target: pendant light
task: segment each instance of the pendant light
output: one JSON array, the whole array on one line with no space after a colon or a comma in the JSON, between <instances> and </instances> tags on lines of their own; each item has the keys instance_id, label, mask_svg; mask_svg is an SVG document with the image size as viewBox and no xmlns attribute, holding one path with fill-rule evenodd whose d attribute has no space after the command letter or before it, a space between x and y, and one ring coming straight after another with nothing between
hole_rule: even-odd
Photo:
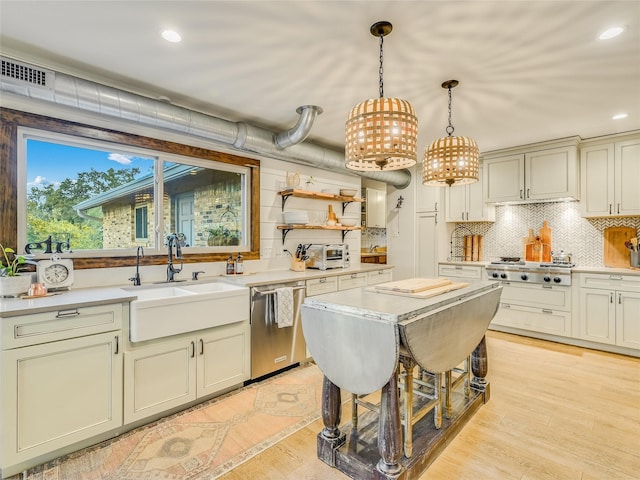
<instances>
[{"instance_id":1,"label":"pendant light","mask_svg":"<svg viewBox=\"0 0 640 480\"><path fill-rule=\"evenodd\" d=\"M449 123L446 129L448 136L435 140L425 150L423 169L423 184L431 186L446 186L470 184L478 181L479 163L478 164L479 152L476 142L469 137L457 136L452 136L454 129L451 119L451 90L460 83L456 80L448 80L441 84L442 88L448 89L449 102L448 103Z\"/></svg>"},{"instance_id":2,"label":"pendant light","mask_svg":"<svg viewBox=\"0 0 640 480\"><path fill-rule=\"evenodd\" d=\"M379 38L380 51L379 80L379 98L366 100L353 107L346 122L345 135L345 147L346 167L353 170L366 171L375 171L396 170L411 167L417 163L417 118L413 108L409 102L396 98L384 98L383 85L383 38L392 31L392 24L386 21L380 21L370 27L371 34Z\"/></svg>"}]
</instances>

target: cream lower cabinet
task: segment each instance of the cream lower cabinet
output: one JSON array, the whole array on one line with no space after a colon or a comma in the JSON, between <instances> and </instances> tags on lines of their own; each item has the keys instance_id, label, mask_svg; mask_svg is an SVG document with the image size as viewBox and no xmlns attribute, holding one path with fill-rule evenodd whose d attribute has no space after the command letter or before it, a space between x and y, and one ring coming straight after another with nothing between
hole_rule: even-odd
<instances>
[{"instance_id":1,"label":"cream lower cabinet","mask_svg":"<svg viewBox=\"0 0 640 480\"><path fill-rule=\"evenodd\" d=\"M499 330L501 326L565 337L570 337L572 330L571 303L571 287L500 282L503 288L501 296L499 308L491 323L491 328Z\"/></svg>"},{"instance_id":2,"label":"cream lower cabinet","mask_svg":"<svg viewBox=\"0 0 640 480\"><path fill-rule=\"evenodd\" d=\"M248 322L241 322L203 331L199 335L182 336L162 341L154 341L152 345L131 348L125 355L125 377L124 422L129 423L163 412L241 384L250 378L250 328Z\"/></svg>"},{"instance_id":3,"label":"cream lower cabinet","mask_svg":"<svg viewBox=\"0 0 640 480\"><path fill-rule=\"evenodd\" d=\"M22 463L33 466L33 459L51 459L51 453L117 428L123 424L122 405L122 355L120 345L121 329L123 305L117 304L37 314L13 318L3 318L2 389L2 473L5 477L18 472ZM64 335L77 338L60 339ZM107 332L94 333L101 330L112 330Z\"/></svg>"},{"instance_id":4,"label":"cream lower cabinet","mask_svg":"<svg viewBox=\"0 0 640 480\"><path fill-rule=\"evenodd\" d=\"M3 440L3 465L13 465L64 447L118 427L122 425L122 355L117 353L116 339L114 335L108 333L6 351L2 353L3 385L3 409L7 414L3 416L2 436Z\"/></svg>"},{"instance_id":5,"label":"cream lower cabinet","mask_svg":"<svg viewBox=\"0 0 640 480\"><path fill-rule=\"evenodd\" d=\"M579 338L595 342L636 349L640 349L640 284L640 277L613 275L582 274L579 292Z\"/></svg>"},{"instance_id":6,"label":"cream lower cabinet","mask_svg":"<svg viewBox=\"0 0 640 480\"><path fill-rule=\"evenodd\" d=\"M367 275L364 271L359 273L353 273L346 275L342 275L338 276L338 290L345 290L349 289L362 287L367 285Z\"/></svg>"},{"instance_id":7,"label":"cream lower cabinet","mask_svg":"<svg viewBox=\"0 0 640 480\"><path fill-rule=\"evenodd\" d=\"M378 269L380 270L371 271L367 272L367 285L373 285L392 281L393 277L393 273L392 269Z\"/></svg>"},{"instance_id":8,"label":"cream lower cabinet","mask_svg":"<svg viewBox=\"0 0 640 480\"><path fill-rule=\"evenodd\" d=\"M479 280L483 279L484 270L484 266L466 265L444 264L440 263L438 267L438 277L452 277L455 281L472 280Z\"/></svg>"}]
</instances>

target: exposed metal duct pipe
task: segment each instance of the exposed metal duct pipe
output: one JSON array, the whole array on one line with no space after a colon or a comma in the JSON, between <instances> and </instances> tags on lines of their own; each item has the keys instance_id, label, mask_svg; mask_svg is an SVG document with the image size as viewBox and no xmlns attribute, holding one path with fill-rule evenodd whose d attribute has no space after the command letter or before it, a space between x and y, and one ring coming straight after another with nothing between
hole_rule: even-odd
<instances>
[{"instance_id":1,"label":"exposed metal duct pipe","mask_svg":"<svg viewBox=\"0 0 640 480\"><path fill-rule=\"evenodd\" d=\"M44 86L4 75L0 76L0 92L7 92L107 116L204 138L209 140L268 157L331 171L361 176L389 184L399 189L407 188L412 177L408 170L377 172L355 172L344 167L344 153L316 145L302 143L316 115L322 112L321 108L313 106L299 107L297 111L301 116L296 126L290 130L276 135L271 131L241 122L234 122L204 114L156 100L61 73L48 71L20 62L2 57L3 63L10 62L18 69L40 70L54 78L53 85ZM14 69L3 69L4 73Z\"/></svg>"},{"instance_id":2,"label":"exposed metal duct pipe","mask_svg":"<svg viewBox=\"0 0 640 480\"><path fill-rule=\"evenodd\" d=\"M321 107L312 105L304 105L297 108L296 111L299 115L298 121L294 127L277 135L275 139L275 143L281 150L300 143L305 140L310 132L316 116L322 114L323 110Z\"/></svg>"}]
</instances>

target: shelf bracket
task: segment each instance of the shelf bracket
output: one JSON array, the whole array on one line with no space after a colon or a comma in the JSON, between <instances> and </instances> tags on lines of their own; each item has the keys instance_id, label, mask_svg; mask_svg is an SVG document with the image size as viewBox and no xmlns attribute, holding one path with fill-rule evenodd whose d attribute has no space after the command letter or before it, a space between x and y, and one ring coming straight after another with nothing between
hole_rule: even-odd
<instances>
[{"instance_id":1,"label":"shelf bracket","mask_svg":"<svg viewBox=\"0 0 640 480\"><path fill-rule=\"evenodd\" d=\"M342 241L344 244L344 241L346 234L350 231L352 230L343 230L341 231L342 237Z\"/></svg>"},{"instance_id":2,"label":"shelf bracket","mask_svg":"<svg viewBox=\"0 0 640 480\"><path fill-rule=\"evenodd\" d=\"M348 204L353 203L350 201L343 201L342 204L342 213L344 216L345 209Z\"/></svg>"},{"instance_id":3,"label":"shelf bracket","mask_svg":"<svg viewBox=\"0 0 640 480\"><path fill-rule=\"evenodd\" d=\"M292 193L288 193L290 194L282 194L282 200L281 211L284 211L284 208L287 200L291 195L292 197ZM285 233L284 235L286 235Z\"/></svg>"},{"instance_id":4,"label":"shelf bracket","mask_svg":"<svg viewBox=\"0 0 640 480\"><path fill-rule=\"evenodd\" d=\"M282 242L283 246L285 244L285 240L288 233L294 229L288 228L284 228L286 229L282 229Z\"/></svg>"}]
</instances>

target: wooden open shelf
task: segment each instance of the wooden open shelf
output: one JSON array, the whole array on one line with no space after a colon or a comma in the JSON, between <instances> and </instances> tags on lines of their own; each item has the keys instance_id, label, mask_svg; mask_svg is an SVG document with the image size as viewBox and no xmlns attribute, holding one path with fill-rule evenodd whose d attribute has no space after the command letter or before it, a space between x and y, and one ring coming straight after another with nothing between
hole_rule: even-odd
<instances>
[{"instance_id":1,"label":"wooden open shelf","mask_svg":"<svg viewBox=\"0 0 640 480\"><path fill-rule=\"evenodd\" d=\"M282 196L282 211L289 197L294 197L316 199L342 202L343 212L347 204L354 202L363 202L365 199L354 197L350 197L326 193L290 188L278 192L278 195Z\"/></svg>"},{"instance_id":2,"label":"wooden open shelf","mask_svg":"<svg viewBox=\"0 0 640 480\"><path fill-rule=\"evenodd\" d=\"M297 224L288 224L284 225L278 225L276 229L282 230L282 240L284 244L286 236L291 230L302 229L310 229L333 230L337 230L342 232L342 241L344 242L345 235L350 231L356 230L360 230L362 228L358 226L333 226L319 225Z\"/></svg>"}]
</instances>

